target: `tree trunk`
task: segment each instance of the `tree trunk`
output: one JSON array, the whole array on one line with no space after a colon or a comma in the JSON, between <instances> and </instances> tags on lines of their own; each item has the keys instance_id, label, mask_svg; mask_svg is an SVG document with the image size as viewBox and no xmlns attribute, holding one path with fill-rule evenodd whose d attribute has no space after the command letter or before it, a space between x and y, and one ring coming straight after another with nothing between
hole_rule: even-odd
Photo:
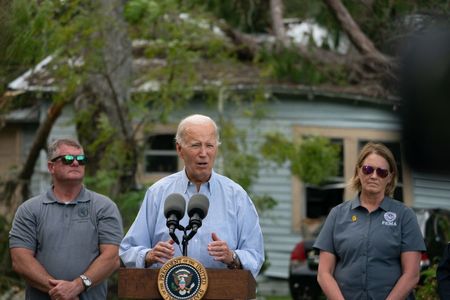
<instances>
[{"instance_id":1,"label":"tree trunk","mask_svg":"<svg viewBox=\"0 0 450 300\"><path fill-rule=\"evenodd\" d=\"M64 107L67 103L67 101L59 101L52 104L48 110L47 115L43 123L40 124L36 134L32 145L25 162L19 174L16 178L11 179L6 182L1 196L2 202L1 212L0 214L5 216L8 221L11 221L18 206L24 201L29 198L29 186L32 175L41 150L45 149L49 134L55 122L60 115Z\"/></svg>"},{"instance_id":2,"label":"tree trunk","mask_svg":"<svg viewBox=\"0 0 450 300\"><path fill-rule=\"evenodd\" d=\"M100 23L99 30L93 34L91 38L103 40L101 49L88 49L87 55L97 55L101 64L91 67L96 72L90 74L83 87L84 93L76 103L78 109L89 109L92 115L92 119L77 123L81 142L89 147L98 141L99 137L104 136L102 130L105 117L113 131L103 144L89 148L95 153L88 153L91 157L89 170L94 177L99 169L105 166L100 164L101 158L105 156L105 151L111 151L110 146L114 144L116 148L121 149L126 154L124 158L116 157L117 161L113 162L107 167L119 173L116 183L111 186L110 193L111 198L124 191L135 188L135 174L137 170L137 155L136 146L127 105L130 95L130 90L132 70L132 55L131 42L127 35L127 26L123 19L123 1L117 0L96 0L99 5Z\"/></svg>"},{"instance_id":3,"label":"tree trunk","mask_svg":"<svg viewBox=\"0 0 450 300\"><path fill-rule=\"evenodd\" d=\"M286 31L284 27L283 16L283 1L281 0L270 0L270 2L272 25L273 30L276 40L285 48L289 47L289 40L286 34Z\"/></svg>"}]
</instances>

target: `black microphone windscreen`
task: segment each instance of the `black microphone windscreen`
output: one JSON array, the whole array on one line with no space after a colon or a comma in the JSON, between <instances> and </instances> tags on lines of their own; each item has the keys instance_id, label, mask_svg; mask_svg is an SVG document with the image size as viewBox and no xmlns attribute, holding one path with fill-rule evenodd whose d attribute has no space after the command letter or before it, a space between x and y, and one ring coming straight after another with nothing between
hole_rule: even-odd
<instances>
[{"instance_id":1,"label":"black microphone windscreen","mask_svg":"<svg viewBox=\"0 0 450 300\"><path fill-rule=\"evenodd\" d=\"M180 194L176 193L171 193L166 199L164 205L164 215L167 219L172 213L176 215L177 219L181 220L183 217L185 212L186 204L184 197Z\"/></svg>"},{"instance_id":2,"label":"black microphone windscreen","mask_svg":"<svg viewBox=\"0 0 450 300\"><path fill-rule=\"evenodd\" d=\"M194 194L190 199L188 205L188 213L189 217L192 217L196 212L202 220L205 218L208 212L209 206L209 200L205 195L201 194Z\"/></svg>"}]
</instances>

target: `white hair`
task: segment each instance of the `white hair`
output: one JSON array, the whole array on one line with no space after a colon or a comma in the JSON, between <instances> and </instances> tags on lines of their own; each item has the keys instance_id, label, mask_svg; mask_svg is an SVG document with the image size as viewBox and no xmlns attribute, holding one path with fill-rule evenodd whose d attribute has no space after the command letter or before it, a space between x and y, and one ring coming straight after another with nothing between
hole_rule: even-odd
<instances>
[{"instance_id":1,"label":"white hair","mask_svg":"<svg viewBox=\"0 0 450 300\"><path fill-rule=\"evenodd\" d=\"M207 116L199 114L194 114L189 116L188 116L181 120L178 126L177 133L176 131L175 141L179 144L183 144L185 131L189 124L190 125L195 125L212 124L215 130L215 134L217 145L220 145L219 131L217 126L213 119Z\"/></svg>"}]
</instances>

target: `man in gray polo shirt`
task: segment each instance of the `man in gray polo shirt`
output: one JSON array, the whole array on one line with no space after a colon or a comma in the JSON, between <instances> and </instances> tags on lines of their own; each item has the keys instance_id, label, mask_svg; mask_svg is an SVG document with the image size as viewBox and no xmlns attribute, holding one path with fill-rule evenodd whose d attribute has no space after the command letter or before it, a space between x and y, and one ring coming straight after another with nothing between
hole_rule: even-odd
<instances>
[{"instance_id":1,"label":"man in gray polo shirt","mask_svg":"<svg viewBox=\"0 0 450 300\"><path fill-rule=\"evenodd\" d=\"M26 299L76 299L91 300L106 299L107 291L107 279L119 266L118 247L123 236L123 228L120 214L114 202L106 197L86 189L82 183L85 171L86 156L78 142L68 139L61 139L52 143L48 150L48 169L52 176L53 186L45 193L25 201L17 210L9 237L9 243L13 269L27 281Z\"/></svg>"}]
</instances>

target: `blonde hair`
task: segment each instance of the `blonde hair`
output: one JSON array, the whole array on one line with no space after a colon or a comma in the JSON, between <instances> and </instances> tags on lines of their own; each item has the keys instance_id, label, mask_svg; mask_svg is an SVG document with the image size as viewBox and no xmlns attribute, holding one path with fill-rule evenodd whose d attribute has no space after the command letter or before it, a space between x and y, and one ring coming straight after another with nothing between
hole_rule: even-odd
<instances>
[{"instance_id":1,"label":"blonde hair","mask_svg":"<svg viewBox=\"0 0 450 300\"><path fill-rule=\"evenodd\" d=\"M392 197L394 193L396 186L398 178L398 171L396 162L394 156L390 150L384 145L379 143L368 142L361 150L354 170L354 174L349 183L349 187L358 192L361 192L362 188L360 178L359 180L358 172L361 167L364 160L371 154L376 154L384 158L388 162L389 166L389 171L391 175L391 181L387 185L385 191L385 195Z\"/></svg>"}]
</instances>

